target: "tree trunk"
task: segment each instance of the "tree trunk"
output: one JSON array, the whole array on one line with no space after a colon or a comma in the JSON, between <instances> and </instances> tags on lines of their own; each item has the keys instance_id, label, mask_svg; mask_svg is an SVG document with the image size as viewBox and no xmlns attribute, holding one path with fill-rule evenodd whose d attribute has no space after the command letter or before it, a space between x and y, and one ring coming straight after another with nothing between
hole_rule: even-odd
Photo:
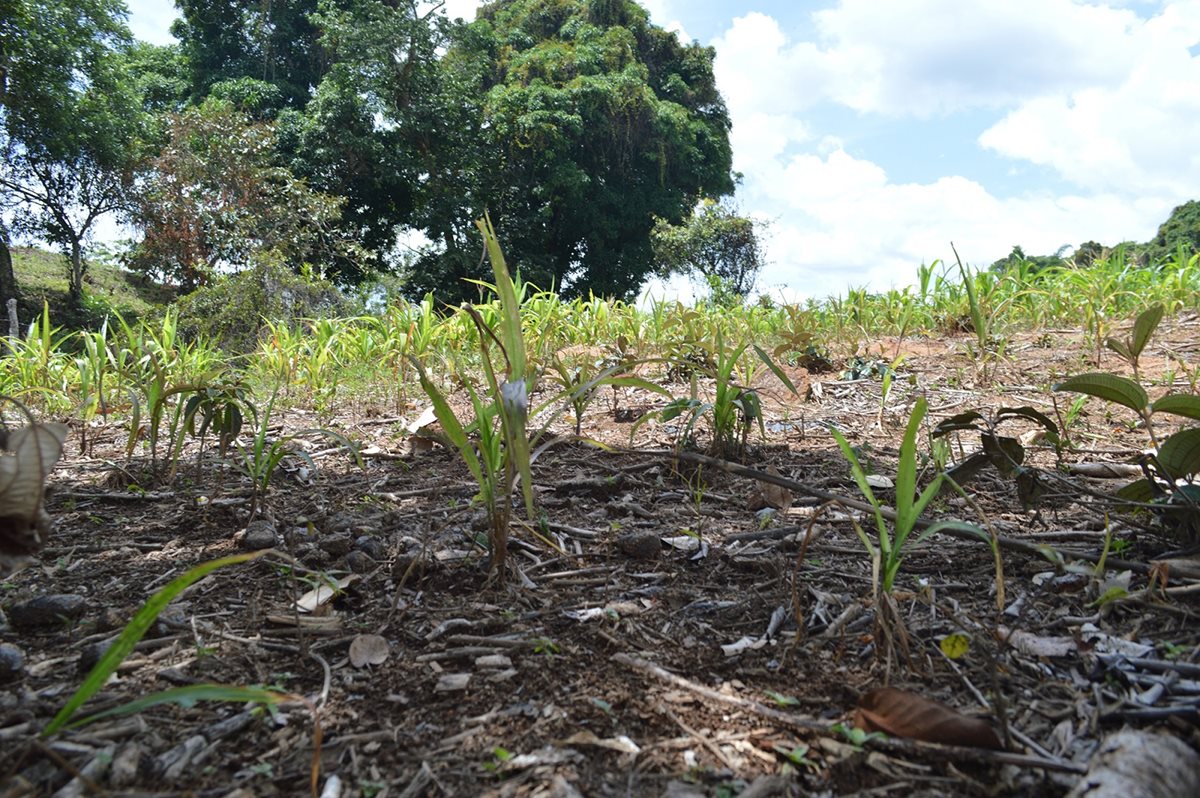
<instances>
[{"instance_id":1,"label":"tree trunk","mask_svg":"<svg viewBox=\"0 0 1200 798\"><path fill-rule=\"evenodd\" d=\"M8 232L2 221L0 221L0 307L5 306L10 298L20 299L19 288L15 276L9 243L10 244Z\"/></svg>"},{"instance_id":2,"label":"tree trunk","mask_svg":"<svg viewBox=\"0 0 1200 798\"><path fill-rule=\"evenodd\" d=\"M11 335L19 335L19 321L16 317L20 294L13 267L8 230L0 219L0 307L8 318L7 324L4 329L0 329L0 336L4 335L6 331Z\"/></svg>"},{"instance_id":3,"label":"tree trunk","mask_svg":"<svg viewBox=\"0 0 1200 798\"><path fill-rule=\"evenodd\" d=\"M72 303L78 308L82 303L83 292L82 283L85 268L82 253L82 242L75 238L70 245L70 265L71 269L69 283L69 297Z\"/></svg>"}]
</instances>

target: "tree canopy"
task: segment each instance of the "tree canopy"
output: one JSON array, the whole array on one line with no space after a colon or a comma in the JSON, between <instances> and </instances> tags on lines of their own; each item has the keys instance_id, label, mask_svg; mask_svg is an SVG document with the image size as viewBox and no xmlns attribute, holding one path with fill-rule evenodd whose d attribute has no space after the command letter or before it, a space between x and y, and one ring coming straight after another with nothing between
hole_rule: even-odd
<instances>
[{"instance_id":1,"label":"tree canopy","mask_svg":"<svg viewBox=\"0 0 1200 798\"><path fill-rule=\"evenodd\" d=\"M126 208L129 188L146 133L146 119L130 69L128 50L131 39L125 23L125 7L119 0L14 0L6 4L0 22L0 144L4 157L0 178L6 209L15 209L14 227L19 232L40 236L62 246L70 261L70 293L77 302L81 297L84 271L83 247L100 217Z\"/></svg>"},{"instance_id":2,"label":"tree canopy","mask_svg":"<svg viewBox=\"0 0 1200 798\"><path fill-rule=\"evenodd\" d=\"M264 101L242 110L278 116L278 149L290 168L320 191L347 198L341 222L375 257L368 267L397 263L396 234L406 228L421 231L429 243L408 259L404 277L412 294L434 289L448 301L475 291L460 278L481 276L473 220L488 208L496 221L508 251L526 279L572 293L631 295L652 269L650 235L655 216L680 223L699 199L732 191L729 118L712 76L713 50L680 43L675 35L650 24L640 4L615 0L513 0L485 5L472 24L451 22L430 3L399 0L354 0L267 5L242 1L183 0L176 31L191 67L192 100L214 93L237 103L257 85ZM365 265L345 262L330 272L353 281ZM283 29L294 31L290 51L276 38Z\"/></svg>"},{"instance_id":3,"label":"tree canopy","mask_svg":"<svg viewBox=\"0 0 1200 798\"><path fill-rule=\"evenodd\" d=\"M240 233L253 245L238 251L210 242L184 253L179 247L213 211L212 194L198 188L217 185L217 172L251 168L209 140L191 155L224 160L181 176L188 142L180 139L180 123L192 124L191 144L198 144L195 110L218 100L230 113L230 143L264 123L271 145L255 149L253 169L270 170L270 184L292 186L289 196L329 197L339 211L321 217L331 236L357 242L359 250L326 248L321 272L348 284L377 269L400 269L411 294L434 290L448 302L476 292L463 278L483 277L473 220L489 209L511 258L527 280L571 294L632 295L654 268L651 235L656 218L681 225L703 197L719 197L733 191L728 114L712 75L714 52L650 24L646 10L632 0L499 0L483 6L473 22L452 21L429 0L301 0L285 3L250 0L177 0L176 47L131 46L120 0L16 0L14 13L4 18L3 93L7 138L25 156L51 158L76 192L60 205L96 204L80 191L103 185L125 195L136 168L145 168L139 226L148 234L138 257L189 285L201 283L212 259L228 261L271 235L244 225L275 226L270 214L244 214ZM314 250L278 250L298 270ZM421 232L425 243L406 253L396 242ZM62 226L44 217L39 230L54 239ZM76 223L64 239L81 239L89 223ZM26 171L11 182L36 185L36 171Z\"/></svg>"}]
</instances>

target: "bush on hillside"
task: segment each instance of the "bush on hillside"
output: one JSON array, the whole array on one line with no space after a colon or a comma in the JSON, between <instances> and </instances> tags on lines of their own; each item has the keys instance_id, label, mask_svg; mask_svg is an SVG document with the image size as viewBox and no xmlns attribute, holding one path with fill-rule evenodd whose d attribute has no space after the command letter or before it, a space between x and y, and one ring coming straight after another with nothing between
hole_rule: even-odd
<instances>
[{"instance_id":1,"label":"bush on hillside","mask_svg":"<svg viewBox=\"0 0 1200 798\"><path fill-rule=\"evenodd\" d=\"M295 324L307 318L351 315L354 309L351 304L331 282L299 275L277 262L268 262L239 273L227 276L178 300L175 304L178 310L180 332L192 340L201 337L227 351L247 352L256 348L266 320Z\"/></svg>"}]
</instances>

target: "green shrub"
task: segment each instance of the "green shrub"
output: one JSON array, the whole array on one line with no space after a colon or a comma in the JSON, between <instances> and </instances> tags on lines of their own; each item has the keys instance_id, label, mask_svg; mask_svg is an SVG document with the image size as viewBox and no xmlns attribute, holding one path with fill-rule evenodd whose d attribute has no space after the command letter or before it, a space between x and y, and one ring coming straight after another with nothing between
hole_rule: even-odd
<instances>
[{"instance_id":1,"label":"green shrub","mask_svg":"<svg viewBox=\"0 0 1200 798\"><path fill-rule=\"evenodd\" d=\"M177 301L180 333L188 339L202 337L225 350L235 352L246 352L255 348L266 320L291 324L305 318L351 315L352 305L332 283L293 272L278 263L266 263L237 274L227 276L209 286L196 290Z\"/></svg>"}]
</instances>

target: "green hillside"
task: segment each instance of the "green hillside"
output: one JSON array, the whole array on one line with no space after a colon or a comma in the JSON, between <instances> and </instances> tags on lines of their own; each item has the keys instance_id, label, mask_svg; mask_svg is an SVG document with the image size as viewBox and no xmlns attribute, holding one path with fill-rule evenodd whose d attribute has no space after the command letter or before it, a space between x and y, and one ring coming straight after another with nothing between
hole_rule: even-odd
<instances>
[{"instance_id":1,"label":"green hillside","mask_svg":"<svg viewBox=\"0 0 1200 798\"><path fill-rule=\"evenodd\" d=\"M130 320L146 317L176 297L173 289L152 283L141 276L126 271L110 259L100 258L89 262L88 271L84 279L85 299L82 308L73 308L68 298L67 264L63 255L35 248L14 247L12 251L14 271L21 294L18 315L23 331L48 303L53 324L71 329L95 328L111 310Z\"/></svg>"}]
</instances>

